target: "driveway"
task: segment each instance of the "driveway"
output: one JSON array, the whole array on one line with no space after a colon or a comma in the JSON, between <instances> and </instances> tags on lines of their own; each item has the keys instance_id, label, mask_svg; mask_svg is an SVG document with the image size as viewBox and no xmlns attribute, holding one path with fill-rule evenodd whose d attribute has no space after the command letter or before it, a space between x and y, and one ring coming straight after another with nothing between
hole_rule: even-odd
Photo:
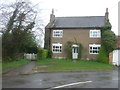
<instances>
[{"instance_id":1,"label":"driveway","mask_svg":"<svg viewBox=\"0 0 120 90\"><path fill-rule=\"evenodd\" d=\"M116 68L115 70L101 71L89 71L73 72L64 72L48 73L39 73L27 75L23 75L9 76L3 76L3 83L2 81L3 88L46 88L50 89L61 88L118 88L118 71Z\"/></svg>"},{"instance_id":2,"label":"driveway","mask_svg":"<svg viewBox=\"0 0 120 90\"><path fill-rule=\"evenodd\" d=\"M4 72L3 75L4 76L13 76L21 74L26 74L30 72L35 66L35 61L31 61L31 62L27 64L20 67L11 69Z\"/></svg>"}]
</instances>

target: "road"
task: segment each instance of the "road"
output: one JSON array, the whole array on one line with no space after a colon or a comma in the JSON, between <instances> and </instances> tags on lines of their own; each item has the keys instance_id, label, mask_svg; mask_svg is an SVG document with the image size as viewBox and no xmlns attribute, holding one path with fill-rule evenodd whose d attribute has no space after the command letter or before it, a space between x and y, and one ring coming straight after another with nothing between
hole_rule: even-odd
<instances>
[{"instance_id":1,"label":"road","mask_svg":"<svg viewBox=\"0 0 120 90\"><path fill-rule=\"evenodd\" d=\"M118 88L118 70L116 69L117 70L101 71L90 71L68 72L56 72L52 73L54 72L48 73L39 73L27 75L15 75L7 76L3 76L3 80L2 83L3 81L2 85L3 83L3 88L46 88L50 89L61 88Z\"/></svg>"}]
</instances>

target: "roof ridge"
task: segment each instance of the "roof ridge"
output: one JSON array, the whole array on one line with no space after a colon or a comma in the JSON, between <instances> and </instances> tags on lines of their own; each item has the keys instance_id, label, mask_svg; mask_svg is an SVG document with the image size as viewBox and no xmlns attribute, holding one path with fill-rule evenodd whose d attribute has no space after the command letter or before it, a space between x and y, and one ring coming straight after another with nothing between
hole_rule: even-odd
<instances>
[{"instance_id":1,"label":"roof ridge","mask_svg":"<svg viewBox=\"0 0 120 90\"><path fill-rule=\"evenodd\" d=\"M58 18L74 18L87 17L106 17L104 16L64 16L62 17L55 17Z\"/></svg>"}]
</instances>

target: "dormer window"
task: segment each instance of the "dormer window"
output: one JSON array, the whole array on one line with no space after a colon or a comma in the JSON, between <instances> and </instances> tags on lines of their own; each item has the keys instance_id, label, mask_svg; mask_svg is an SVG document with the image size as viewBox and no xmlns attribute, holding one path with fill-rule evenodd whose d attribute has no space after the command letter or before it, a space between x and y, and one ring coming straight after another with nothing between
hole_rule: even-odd
<instances>
[{"instance_id":1,"label":"dormer window","mask_svg":"<svg viewBox=\"0 0 120 90\"><path fill-rule=\"evenodd\" d=\"M90 30L90 38L100 38L101 36L101 32L102 31L98 30L94 29L96 30Z\"/></svg>"},{"instance_id":2,"label":"dormer window","mask_svg":"<svg viewBox=\"0 0 120 90\"><path fill-rule=\"evenodd\" d=\"M62 38L63 34L63 30L53 30L53 37L58 38Z\"/></svg>"}]
</instances>

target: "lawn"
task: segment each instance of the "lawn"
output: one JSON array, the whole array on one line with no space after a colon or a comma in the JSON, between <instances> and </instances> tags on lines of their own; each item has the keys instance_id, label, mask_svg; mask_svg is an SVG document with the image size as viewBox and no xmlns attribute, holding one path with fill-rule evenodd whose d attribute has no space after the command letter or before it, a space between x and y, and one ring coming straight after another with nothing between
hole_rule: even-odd
<instances>
[{"instance_id":1,"label":"lawn","mask_svg":"<svg viewBox=\"0 0 120 90\"><path fill-rule=\"evenodd\" d=\"M101 63L94 61L81 60L74 62L70 60L58 59L46 59L42 60L38 60L37 63L38 68L35 69L39 70L52 71L67 71L65 70L73 71L73 70L77 71L81 70L79 71L84 70L111 70L115 67L113 65ZM41 68L40 66L44 66L42 67L47 66L45 68Z\"/></svg>"},{"instance_id":2,"label":"lawn","mask_svg":"<svg viewBox=\"0 0 120 90\"><path fill-rule=\"evenodd\" d=\"M2 70L6 70L6 69L18 67L22 65L26 64L30 62L30 60L22 59L18 59L18 60L10 62L4 63L6 62L2 63Z\"/></svg>"},{"instance_id":3,"label":"lawn","mask_svg":"<svg viewBox=\"0 0 120 90\"><path fill-rule=\"evenodd\" d=\"M2 58L0 56L0 73L2 70Z\"/></svg>"}]
</instances>

